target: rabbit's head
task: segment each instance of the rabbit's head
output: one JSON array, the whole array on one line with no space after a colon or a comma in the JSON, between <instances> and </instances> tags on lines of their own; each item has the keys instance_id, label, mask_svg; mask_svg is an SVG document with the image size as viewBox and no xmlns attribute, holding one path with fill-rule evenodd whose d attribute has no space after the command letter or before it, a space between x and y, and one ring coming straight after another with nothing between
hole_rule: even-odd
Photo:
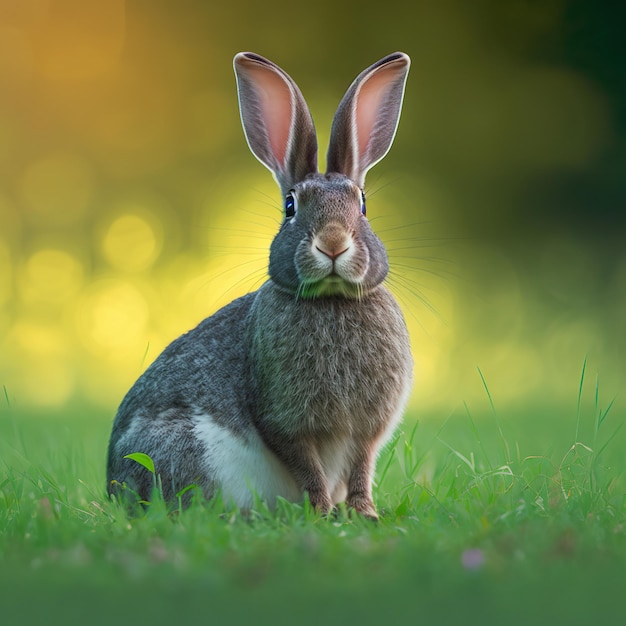
<instances>
[{"instance_id":1,"label":"rabbit's head","mask_svg":"<svg viewBox=\"0 0 626 626\"><path fill-rule=\"evenodd\" d=\"M365 70L355 79L339 105L333 121L325 175L317 173L317 140L310 112L298 87L283 70L268 60L253 53L239 53L234 60L242 123L249 146L254 155L271 170L281 189L284 201L284 221L271 246L269 269L271 279L281 288L304 298L332 296L360 298L383 281L388 271L387 255L382 243L371 229L367 220L363 188L366 172L385 155L391 146L398 123L410 60L406 54L398 53L387 56Z\"/></svg>"}]
</instances>

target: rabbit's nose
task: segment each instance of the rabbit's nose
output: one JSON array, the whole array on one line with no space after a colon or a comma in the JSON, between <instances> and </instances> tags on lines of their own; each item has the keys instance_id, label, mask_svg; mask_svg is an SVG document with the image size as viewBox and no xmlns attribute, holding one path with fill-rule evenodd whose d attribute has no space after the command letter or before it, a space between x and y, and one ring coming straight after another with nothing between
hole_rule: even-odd
<instances>
[{"instance_id":1,"label":"rabbit's nose","mask_svg":"<svg viewBox=\"0 0 626 626\"><path fill-rule=\"evenodd\" d=\"M313 243L317 250L334 261L341 255L349 250L351 243L351 238L344 228L336 224L329 224L315 236Z\"/></svg>"},{"instance_id":2,"label":"rabbit's nose","mask_svg":"<svg viewBox=\"0 0 626 626\"><path fill-rule=\"evenodd\" d=\"M329 257L333 261L342 254L346 252L349 248L349 246L337 251L324 248L319 245L316 245L316 249L320 252Z\"/></svg>"}]
</instances>

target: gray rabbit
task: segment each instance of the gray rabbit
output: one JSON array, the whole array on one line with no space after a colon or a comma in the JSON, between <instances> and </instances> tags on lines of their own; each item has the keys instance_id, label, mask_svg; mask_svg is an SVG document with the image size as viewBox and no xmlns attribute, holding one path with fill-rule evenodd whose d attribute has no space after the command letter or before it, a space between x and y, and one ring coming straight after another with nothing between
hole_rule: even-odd
<instances>
[{"instance_id":1,"label":"gray rabbit","mask_svg":"<svg viewBox=\"0 0 626 626\"><path fill-rule=\"evenodd\" d=\"M407 330L400 308L383 283L389 269L385 247L371 229L366 214L363 189L366 172L388 152L396 133L410 61L405 53L390 54L368 68L355 79L338 107L332 126L326 174L317 173L317 140L311 115L298 87L281 68L255 53L239 53L234 59L242 124L251 152L274 173L284 200L284 218L270 248L269 278L259 290L235 300L170 344L127 393L116 416L108 449L108 492L119 497L132 492L144 499L150 498L154 478L143 466L124 456L139 451L152 457L166 501L175 501L177 493L190 484L198 485L208 499L216 492L245 511L253 505L255 494L273 507L278 496L296 502L307 493L313 507L325 514L339 501L368 518L378 519L371 493L375 458L398 424L412 384L412 360Z\"/></svg>"}]
</instances>

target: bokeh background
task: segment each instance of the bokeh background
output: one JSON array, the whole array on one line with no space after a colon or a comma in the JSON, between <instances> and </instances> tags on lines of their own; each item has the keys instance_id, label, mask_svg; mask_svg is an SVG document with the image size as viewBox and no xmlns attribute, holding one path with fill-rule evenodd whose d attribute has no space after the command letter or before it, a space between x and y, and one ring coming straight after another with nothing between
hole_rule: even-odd
<instances>
[{"instance_id":1,"label":"bokeh background","mask_svg":"<svg viewBox=\"0 0 626 626\"><path fill-rule=\"evenodd\" d=\"M590 387L598 374L602 388L619 403L626 373L626 41L620 4L589 0L439 0L386 3L321 1L312 5L283 0L240 0L237 4L199 0L0 0L0 381L9 404L49 411L78 403L113 412L127 388L167 343L233 298L257 287L264 280L268 246L280 218L280 197L270 175L249 153L240 126L231 60L236 51L252 50L275 60L296 79L309 103L320 135L321 168L333 111L351 80L366 66L395 49L407 52L413 60L399 132L392 151L367 177L368 215L388 247L393 270L388 283L402 302L411 330L417 369L413 406L427 412L487 401L476 367L480 367L499 406L575 405L582 362L587 356Z\"/></svg>"}]
</instances>

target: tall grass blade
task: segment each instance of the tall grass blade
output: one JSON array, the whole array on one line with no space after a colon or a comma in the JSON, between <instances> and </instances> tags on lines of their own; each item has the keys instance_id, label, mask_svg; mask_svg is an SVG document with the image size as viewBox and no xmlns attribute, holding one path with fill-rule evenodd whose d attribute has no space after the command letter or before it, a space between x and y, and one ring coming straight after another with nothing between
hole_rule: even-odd
<instances>
[{"instance_id":1,"label":"tall grass blade","mask_svg":"<svg viewBox=\"0 0 626 626\"><path fill-rule=\"evenodd\" d=\"M602 424L606 418L612 407L615 401L615 397L610 403L607 408L604 412L599 414L598 421L598 430L602 425Z\"/></svg>"},{"instance_id":2,"label":"tall grass blade","mask_svg":"<svg viewBox=\"0 0 626 626\"><path fill-rule=\"evenodd\" d=\"M587 356L585 356L582 369L579 387L577 405L577 415L575 435L574 441L578 442L579 437L579 433L581 413L581 407L583 387L585 376L587 361Z\"/></svg>"},{"instance_id":3,"label":"tall grass blade","mask_svg":"<svg viewBox=\"0 0 626 626\"><path fill-rule=\"evenodd\" d=\"M622 421L616 428L612 434L607 440L600 448L600 449L595 452L593 463L595 463L601 455L611 442L617 435L623 426L624 424Z\"/></svg>"},{"instance_id":4,"label":"tall grass blade","mask_svg":"<svg viewBox=\"0 0 626 626\"><path fill-rule=\"evenodd\" d=\"M150 342L148 341L144 352L141 360L141 364L140 366L142 371L144 367L147 359L150 348Z\"/></svg>"},{"instance_id":5,"label":"tall grass blade","mask_svg":"<svg viewBox=\"0 0 626 626\"><path fill-rule=\"evenodd\" d=\"M506 457L506 462L507 464L511 462L510 450L502 429L499 417L496 410L491 394L485 379L482 372L480 368L477 368L480 377L488 397L492 411L498 430L500 438L502 442Z\"/></svg>"}]
</instances>

